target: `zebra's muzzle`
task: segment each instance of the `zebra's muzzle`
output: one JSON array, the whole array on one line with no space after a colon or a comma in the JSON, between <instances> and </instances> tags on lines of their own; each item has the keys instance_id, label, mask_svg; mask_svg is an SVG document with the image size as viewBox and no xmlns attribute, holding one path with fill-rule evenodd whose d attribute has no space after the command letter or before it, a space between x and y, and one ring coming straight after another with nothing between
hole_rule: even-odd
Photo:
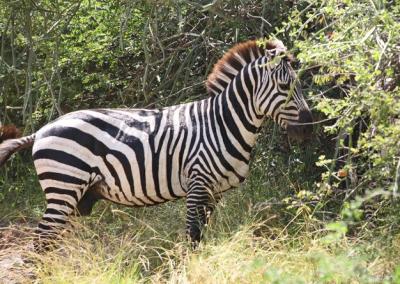
<instances>
[{"instance_id":1,"label":"zebra's muzzle","mask_svg":"<svg viewBox=\"0 0 400 284\"><path fill-rule=\"evenodd\" d=\"M313 130L313 126L312 124L313 120L311 112L307 110L302 110L299 114L299 120L298 122L288 123L286 130L289 137L290 138L300 142L310 140L312 136Z\"/></svg>"}]
</instances>

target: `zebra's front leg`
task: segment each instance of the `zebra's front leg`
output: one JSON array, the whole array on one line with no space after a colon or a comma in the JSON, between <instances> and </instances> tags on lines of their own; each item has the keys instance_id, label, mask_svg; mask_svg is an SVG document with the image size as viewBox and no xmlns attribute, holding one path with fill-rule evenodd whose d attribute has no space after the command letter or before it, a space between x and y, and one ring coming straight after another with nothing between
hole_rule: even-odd
<instances>
[{"instance_id":1,"label":"zebra's front leg","mask_svg":"<svg viewBox=\"0 0 400 284\"><path fill-rule=\"evenodd\" d=\"M199 187L188 192L187 198L187 222L186 229L187 235L192 244L193 248L196 248L202 237L202 233L203 227L207 224L215 206L214 198L212 198L211 191L204 187Z\"/></svg>"}]
</instances>

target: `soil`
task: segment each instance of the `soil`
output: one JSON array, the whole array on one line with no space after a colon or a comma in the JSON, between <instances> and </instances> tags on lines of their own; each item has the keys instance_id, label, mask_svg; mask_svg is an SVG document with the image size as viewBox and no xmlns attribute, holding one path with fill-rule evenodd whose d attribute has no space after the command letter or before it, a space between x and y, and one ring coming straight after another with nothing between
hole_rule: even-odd
<instances>
[{"instance_id":1,"label":"soil","mask_svg":"<svg viewBox=\"0 0 400 284\"><path fill-rule=\"evenodd\" d=\"M33 253L33 243L32 239L34 226L30 224L25 223L21 224L15 224L7 226L0 224L0 283L14 284L15 283L31 283L35 281L35 273L34 275L35 267L32 259Z\"/></svg>"}]
</instances>

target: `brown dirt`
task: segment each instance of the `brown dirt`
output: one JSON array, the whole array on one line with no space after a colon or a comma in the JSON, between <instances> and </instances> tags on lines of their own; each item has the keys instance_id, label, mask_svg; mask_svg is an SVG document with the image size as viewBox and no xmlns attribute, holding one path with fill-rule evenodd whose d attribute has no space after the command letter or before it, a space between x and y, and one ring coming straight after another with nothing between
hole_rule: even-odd
<instances>
[{"instance_id":1,"label":"brown dirt","mask_svg":"<svg viewBox=\"0 0 400 284\"><path fill-rule=\"evenodd\" d=\"M33 226L25 223L26 224L16 224L6 227L0 226L0 283L14 284L15 283L30 283L34 282L35 277L34 273L35 267L32 261L33 249L32 235L33 230Z\"/></svg>"}]
</instances>

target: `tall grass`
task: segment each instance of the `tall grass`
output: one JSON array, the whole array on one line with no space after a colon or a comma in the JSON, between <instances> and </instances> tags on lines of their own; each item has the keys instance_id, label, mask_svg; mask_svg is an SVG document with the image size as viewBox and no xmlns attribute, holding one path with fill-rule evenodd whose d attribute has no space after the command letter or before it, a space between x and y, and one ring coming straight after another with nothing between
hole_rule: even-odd
<instances>
[{"instance_id":1,"label":"tall grass","mask_svg":"<svg viewBox=\"0 0 400 284\"><path fill-rule=\"evenodd\" d=\"M74 230L65 234L57 249L44 255L37 255L30 252L20 252L34 262L34 271L23 280L31 282L33 276L39 283L398 283L399 270L395 271L400 256L389 253L391 249L400 247L400 236L386 248L384 238L371 242L360 239L341 238L333 242L327 242L323 231L304 233L295 238L289 234L281 233L278 237L272 238L266 235L260 235L259 230L266 224L258 223L246 223L228 235L218 230L217 226L208 229L205 242L201 244L198 250L192 251L186 241L177 235L173 236L155 231L146 224L136 225L132 221L123 232L117 232L108 225L99 226L90 222L86 224L74 223ZM13 247L14 254L19 247Z\"/></svg>"},{"instance_id":2,"label":"tall grass","mask_svg":"<svg viewBox=\"0 0 400 284\"><path fill-rule=\"evenodd\" d=\"M18 282L57 283L400 283L400 269L395 270L400 263L400 234L376 229L372 232L365 229L351 236L327 230L325 221L309 210L307 200L289 199L311 188L310 167L303 167L307 158L295 153L288 160L282 155L270 155L276 149L270 149L267 140L260 137L262 146L256 149L255 158L249 179L241 188L227 192L206 229L204 240L194 252L185 239L185 207L184 200L147 208L128 208L107 202L99 202L90 217L72 219L72 228L65 232L56 249L44 255L38 255L32 252L32 242L21 234L0 251L0 279L2 260L20 259L31 261L21 265L16 262L13 277L18 277ZM26 218L32 223L40 218L43 207L43 197L32 168L14 161L0 179L3 189L0 209L2 224L15 224Z\"/></svg>"},{"instance_id":3,"label":"tall grass","mask_svg":"<svg viewBox=\"0 0 400 284\"><path fill-rule=\"evenodd\" d=\"M30 272L20 282L29 282L34 280L40 283L399 283L400 270L395 270L399 262L400 234L388 237L376 232L355 238L342 236L338 237L317 225L307 226L316 230L305 230L295 233L287 229L287 224L273 219L279 218L279 212L268 218L251 208L238 190L229 194L223 206L219 207L212 221L206 230L205 238L198 250L192 251L184 236L184 202L166 204L162 206L128 211L105 202L99 204L93 216L86 218L73 218L71 230L65 232L56 249L44 255L34 254L23 242L8 248L2 253L12 255L18 254L34 262L27 266ZM240 218L230 210L228 201L241 206L235 209L241 213ZM304 221L298 222L295 218L291 223L294 227L301 226ZM161 214L164 218L156 218Z\"/></svg>"}]
</instances>

